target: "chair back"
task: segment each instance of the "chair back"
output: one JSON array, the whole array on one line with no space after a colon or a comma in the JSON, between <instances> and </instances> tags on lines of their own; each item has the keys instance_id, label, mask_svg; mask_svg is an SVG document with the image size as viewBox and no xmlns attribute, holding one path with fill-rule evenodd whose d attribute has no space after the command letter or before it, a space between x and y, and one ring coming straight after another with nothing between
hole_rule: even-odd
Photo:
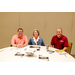
<instances>
[{"instance_id":1,"label":"chair back","mask_svg":"<svg viewBox=\"0 0 75 75\"><path fill-rule=\"evenodd\" d=\"M68 47L66 51L68 52L66 53L69 53L70 55L72 47L72 43L69 42L68 45Z\"/></svg>"}]
</instances>

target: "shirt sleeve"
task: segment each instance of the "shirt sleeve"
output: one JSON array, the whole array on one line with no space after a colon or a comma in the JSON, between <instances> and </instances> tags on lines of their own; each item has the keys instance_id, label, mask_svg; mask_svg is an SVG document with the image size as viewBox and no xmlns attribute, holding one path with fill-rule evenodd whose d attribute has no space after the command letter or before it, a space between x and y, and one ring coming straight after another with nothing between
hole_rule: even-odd
<instances>
[{"instance_id":1,"label":"shirt sleeve","mask_svg":"<svg viewBox=\"0 0 75 75\"><path fill-rule=\"evenodd\" d=\"M45 46L43 39L42 40L42 46Z\"/></svg>"},{"instance_id":2,"label":"shirt sleeve","mask_svg":"<svg viewBox=\"0 0 75 75\"><path fill-rule=\"evenodd\" d=\"M33 45L31 43L31 39L30 38L28 45Z\"/></svg>"},{"instance_id":3,"label":"shirt sleeve","mask_svg":"<svg viewBox=\"0 0 75 75\"><path fill-rule=\"evenodd\" d=\"M28 39L26 35L25 37L25 43L29 42L28 41Z\"/></svg>"},{"instance_id":4,"label":"shirt sleeve","mask_svg":"<svg viewBox=\"0 0 75 75\"><path fill-rule=\"evenodd\" d=\"M68 47L68 41L67 37L65 38L64 47Z\"/></svg>"},{"instance_id":5,"label":"shirt sleeve","mask_svg":"<svg viewBox=\"0 0 75 75\"><path fill-rule=\"evenodd\" d=\"M11 40L11 44L15 44L15 36L13 36Z\"/></svg>"},{"instance_id":6,"label":"shirt sleeve","mask_svg":"<svg viewBox=\"0 0 75 75\"><path fill-rule=\"evenodd\" d=\"M51 40L51 45L53 45L53 36Z\"/></svg>"}]
</instances>

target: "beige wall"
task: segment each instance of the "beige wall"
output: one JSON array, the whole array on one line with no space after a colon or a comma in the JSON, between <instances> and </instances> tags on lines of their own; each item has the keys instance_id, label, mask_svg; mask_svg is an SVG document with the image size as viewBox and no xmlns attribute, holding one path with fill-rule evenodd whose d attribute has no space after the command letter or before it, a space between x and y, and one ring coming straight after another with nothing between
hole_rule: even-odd
<instances>
[{"instance_id":1,"label":"beige wall","mask_svg":"<svg viewBox=\"0 0 75 75\"><path fill-rule=\"evenodd\" d=\"M4 13L0 12L0 48L6 47L10 45L10 42L12 35L16 34L16 31L19 26L19 13L7 13L9 12Z\"/></svg>"},{"instance_id":2,"label":"beige wall","mask_svg":"<svg viewBox=\"0 0 75 75\"><path fill-rule=\"evenodd\" d=\"M7 47L10 45L11 39L12 36L17 33L16 30L20 27L22 27L24 30L24 34L27 35L27 36L29 40L32 36L32 31L35 29L39 29L40 33L40 37L42 37L45 43L45 45L50 44L50 43L52 36L56 34L56 30L55 32L56 28L57 28L61 27L63 30L63 34L68 37L69 42L72 42L73 44L72 50L71 53L74 54L75 54L74 45L75 47L75 40L74 42L75 34L74 36L75 32L74 33L75 25L75 20L74 22L75 18L75 13L73 12L0 12L0 48Z\"/></svg>"}]
</instances>

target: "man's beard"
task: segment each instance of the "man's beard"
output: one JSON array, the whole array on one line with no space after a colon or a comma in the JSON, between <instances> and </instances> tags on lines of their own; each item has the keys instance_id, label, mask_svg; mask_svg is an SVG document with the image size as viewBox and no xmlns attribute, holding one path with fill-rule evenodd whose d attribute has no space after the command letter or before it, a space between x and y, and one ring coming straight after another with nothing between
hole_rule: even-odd
<instances>
[{"instance_id":1,"label":"man's beard","mask_svg":"<svg viewBox=\"0 0 75 75\"><path fill-rule=\"evenodd\" d=\"M60 37L60 33L59 35L56 36L59 37Z\"/></svg>"}]
</instances>

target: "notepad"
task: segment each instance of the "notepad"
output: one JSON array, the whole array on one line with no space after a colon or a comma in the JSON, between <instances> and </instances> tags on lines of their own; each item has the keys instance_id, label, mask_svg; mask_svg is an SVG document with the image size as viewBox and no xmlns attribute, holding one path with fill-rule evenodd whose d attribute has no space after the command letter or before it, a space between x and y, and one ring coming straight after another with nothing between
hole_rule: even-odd
<instances>
[{"instance_id":1,"label":"notepad","mask_svg":"<svg viewBox=\"0 0 75 75\"><path fill-rule=\"evenodd\" d=\"M44 60L49 61L49 57L44 55L39 55L39 58L40 60Z\"/></svg>"},{"instance_id":2,"label":"notepad","mask_svg":"<svg viewBox=\"0 0 75 75\"><path fill-rule=\"evenodd\" d=\"M14 55L17 56L23 56L25 55L19 52L18 52Z\"/></svg>"},{"instance_id":3,"label":"notepad","mask_svg":"<svg viewBox=\"0 0 75 75\"><path fill-rule=\"evenodd\" d=\"M63 50L54 50L61 55L67 54L68 53Z\"/></svg>"},{"instance_id":4,"label":"notepad","mask_svg":"<svg viewBox=\"0 0 75 75\"><path fill-rule=\"evenodd\" d=\"M40 46L30 46L30 48L40 48Z\"/></svg>"}]
</instances>

